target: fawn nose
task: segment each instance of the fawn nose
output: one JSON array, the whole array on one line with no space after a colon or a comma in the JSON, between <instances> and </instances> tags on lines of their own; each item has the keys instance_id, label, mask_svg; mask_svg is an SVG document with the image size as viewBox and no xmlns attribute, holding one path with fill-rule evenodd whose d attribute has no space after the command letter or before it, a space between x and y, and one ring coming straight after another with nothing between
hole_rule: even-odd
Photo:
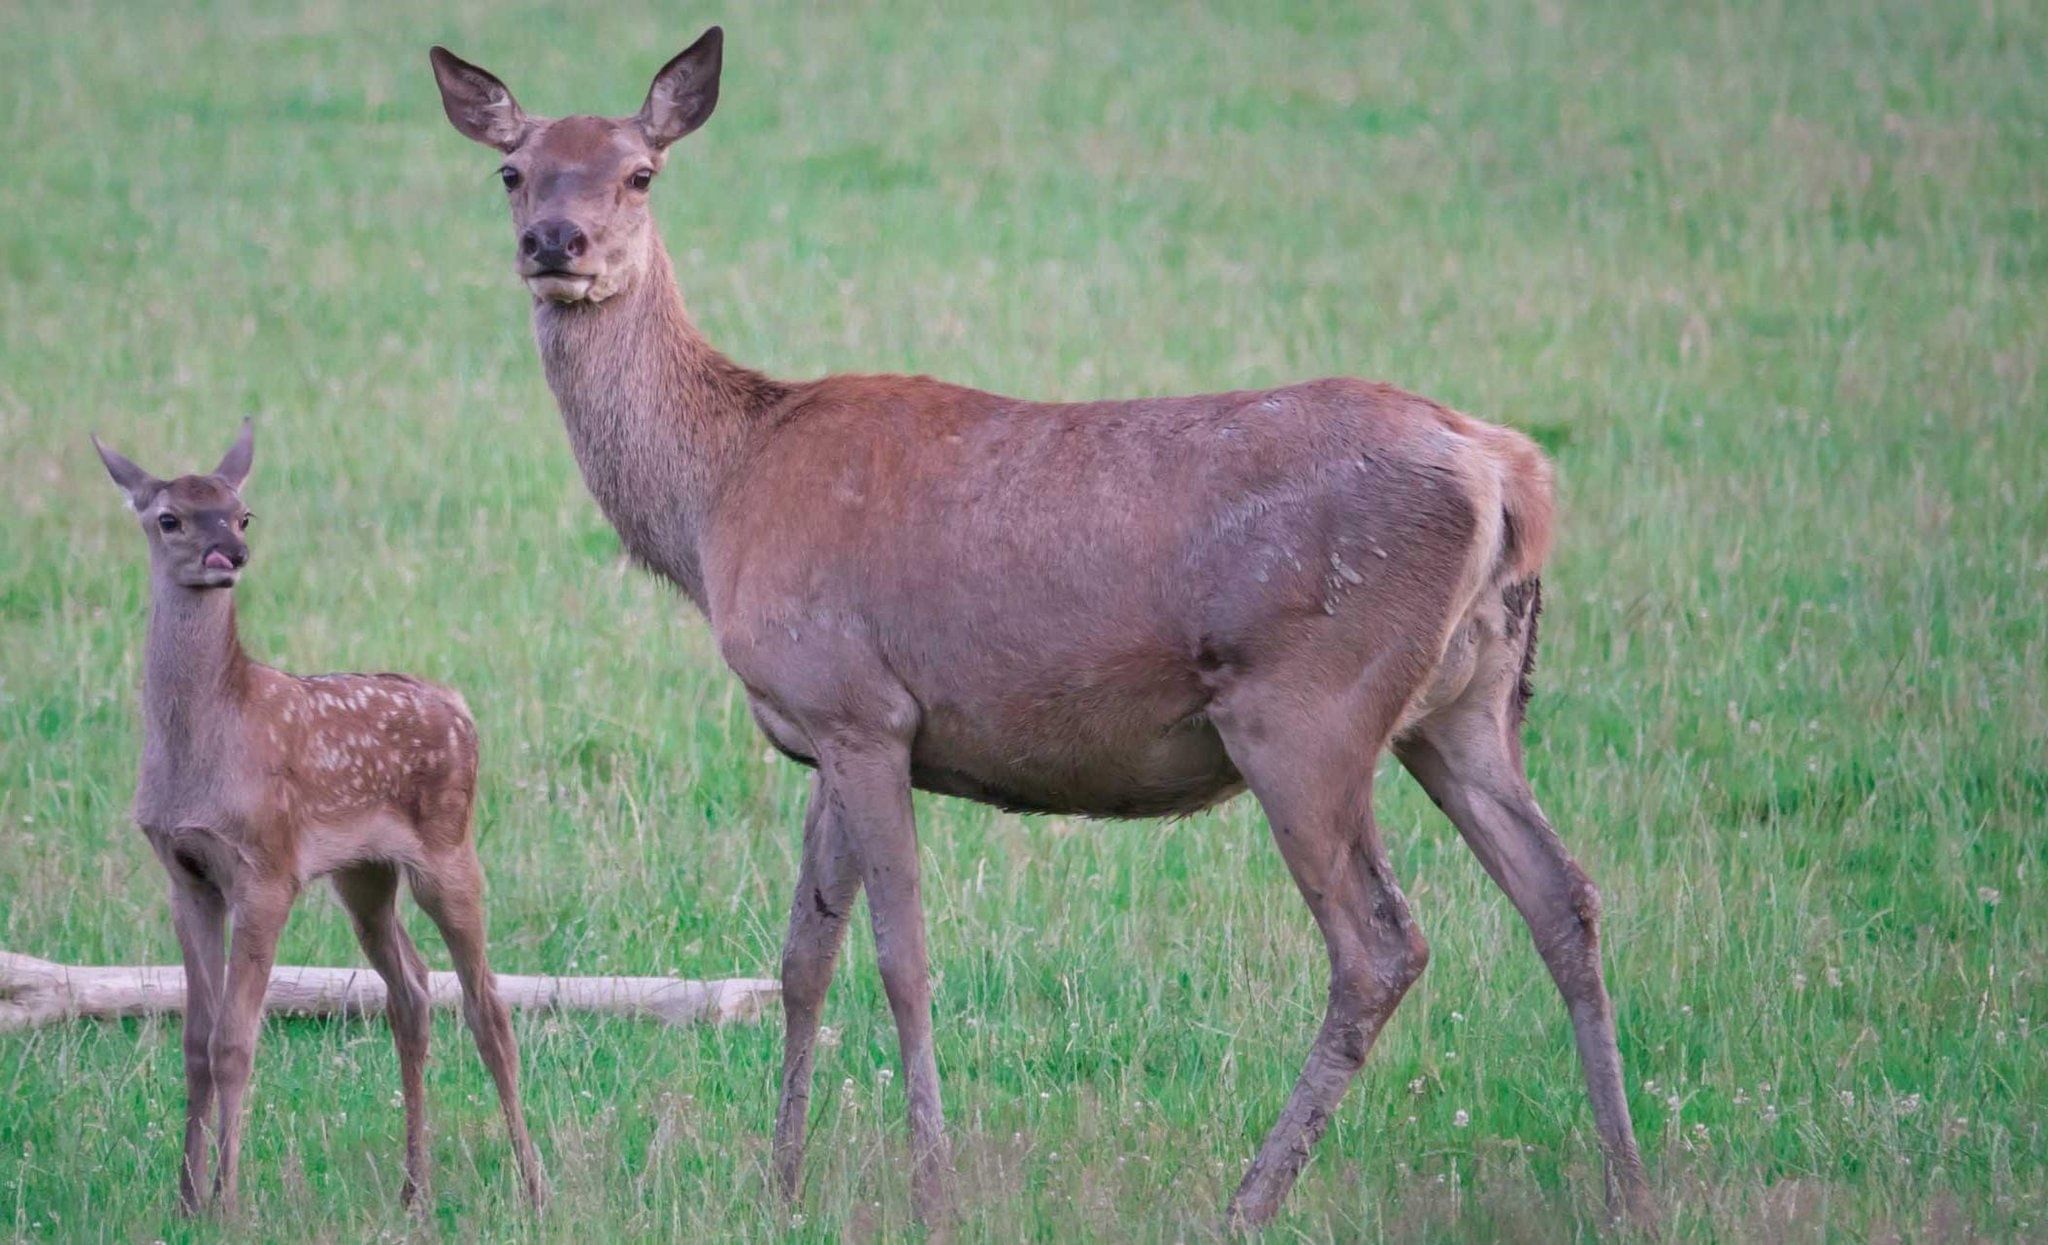
<instances>
[{"instance_id":1,"label":"fawn nose","mask_svg":"<svg viewBox=\"0 0 2048 1245\"><path fill-rule=\"evenodd\" d=\"M540 270L565 269L588 250L588 239L580 227L570 221L558 219L540 222L528 228L522 233L520 242L522 255Z\"/></svg>"}]
</instances>

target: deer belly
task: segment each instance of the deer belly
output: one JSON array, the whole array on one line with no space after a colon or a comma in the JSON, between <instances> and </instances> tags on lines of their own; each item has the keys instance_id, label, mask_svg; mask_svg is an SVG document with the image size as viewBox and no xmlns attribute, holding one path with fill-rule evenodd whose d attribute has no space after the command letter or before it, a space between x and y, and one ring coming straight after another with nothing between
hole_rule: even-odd
<instances>
[{"instance_id":1,"label":"deer belly","mask_svg":"<svg viewBox=\"0 0 2048 1245\"><path fill-rule=\"evenodd\" d=\"M1199 811L1239 792L1244 784L1213 726L1200 710L1204 699L1189 687L1097 684L1081 695L1048 678L1015 680L1040 687L1038 695L949 696L935 686L908 687L920 708L910 759L912 785L924 790L967 798L1011 810L1109 817L1169 816ZM771 696L750 692L749 703L757 724L776 749L804 765L816 766L816 747L801 724L781 710Z\"/></svg>"},{"instance_id":2,"label":"deer belly","mask_svg":"<svg viewBox=\"0 0 2048 1245\"><path fill-rule=\"evenodd\" d=\"M928 726L919 735L912 759L912 782L922 789L976 800L1014 811L1109 817L1175 816L1204 809L1240 791L1244 784L1212 727L1202 719L1189 719L1159 733L1126 739L1108 739L1079 732L1003 740L974 741Z\"/></svg>"}]
</instances>

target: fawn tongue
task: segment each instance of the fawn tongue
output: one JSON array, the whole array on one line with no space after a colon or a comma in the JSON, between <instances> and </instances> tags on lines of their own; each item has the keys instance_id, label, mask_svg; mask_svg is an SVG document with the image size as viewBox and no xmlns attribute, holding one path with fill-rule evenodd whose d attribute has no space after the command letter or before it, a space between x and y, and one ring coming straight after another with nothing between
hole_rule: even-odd
<instances>
[{"instance_id":1,"label":"fawn tongue","mask_svg":"<svg viewBox=\"0 0 2048 1245\"><path fill-rule=\"evenodd\" d=\"M208 569L225 570L233 570L233 564L224 553L217 549L208 552L203 561L203 565Z\"/></svg>"}]
</instances>

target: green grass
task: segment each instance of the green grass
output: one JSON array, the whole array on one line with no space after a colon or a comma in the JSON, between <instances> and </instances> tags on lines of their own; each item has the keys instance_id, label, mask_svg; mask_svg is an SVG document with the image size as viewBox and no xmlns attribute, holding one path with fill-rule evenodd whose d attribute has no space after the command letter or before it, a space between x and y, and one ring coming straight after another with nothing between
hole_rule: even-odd
<instances>
[{"instance_id":1,"label":"green grass","mask_svg":"<svg viewBox=\"0 0 2048 1245\"><path fill-rule=\"evenodd\" d=\"M2048 742L2048 13L2025 3L1307 5L1258 18L1203 8L956 17L891 5L820 17L792 6L449 4L434 18L386 3L0 6L0 407L0 947L78 963L176 959L159 870L130 825L144 551L85 439L93 428L160 472L211 465L245 413L259 419L257 557L240 606L249 647L292 670L400 667L461 686L485 736L482 830L496 964L505 971L771 974L794 866L804 775L764 751L698 617L630 568L578 479L532 349L491 159L445 125L423 51L438 40L502 73L534 112L632 110L655 67L717 17L730 28L723 104L656 193L692 309L730 354L782 375L902 368L1049 399L1201 391L1341 372L1383 377L1537 434L1558 455L1565 508L1530 743L1539 793L1608 899L1607 951L1637 1124L1676 1239L2016 1238L2046 1233ZM1322 1001L1323 950L1249 801L1179 824L1068 822L920 801L942 1070L973 1240L1203 1239L1300 1065ZM521 1218L487 1081L459 1026L438 1022L429 1085L438 1184L428 1226L465 1239L872 1239L910 1231L894 1039L863 932L830 999L807 1195L796 1220L763 1195L780 1026L684 1031L566 1017L521 1019L530 1111L559 1196L538 1224ZM1599 1231L1598 1158L1563 1011L1511 911L1410 781L1389 775L1379 811L1435 957L1344 1105L1272 1239L1574 1238ZM381 1024L270 1023L260 1045L240 1224L188 1226L173 1216L174 1137L183 1106L176 1022L62 1026L0 1040L0 1236L354 1241L402 1234L395 1060ZM289 961L355 963L345 919L314 894L285 935Z\"/></svg>"}]
</instances>

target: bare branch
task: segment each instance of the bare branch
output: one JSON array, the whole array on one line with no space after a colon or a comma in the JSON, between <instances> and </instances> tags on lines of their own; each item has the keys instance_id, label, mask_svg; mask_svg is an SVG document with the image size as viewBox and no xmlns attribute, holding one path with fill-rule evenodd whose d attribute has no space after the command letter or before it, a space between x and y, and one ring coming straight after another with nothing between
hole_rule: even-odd
<instances>
[{"instance_id":1,"label":"bare branch","mask_svg":"<svg viewBox=\"0 0 2048 1245\"><path fill-rule=\"evenodd\" d=\"M778 1000L781 986L772 979L691 980L665 977L553 977L497 975L499 995L513 1008L570 1011L655 1020L668 1025L759 1020ZM70 966L0 951L0 1032L25 1029L72 1019L101 1019L182 1013L186 995L184 971L176 966ZM370 969L281 966L274 968L264 1000L265 1012L309 1016L382 1016L387 996L382 980ZM458 1009L462 990L454 973L430 973L429 990L434 1007Z\"/></svg>"}]
</instances>

